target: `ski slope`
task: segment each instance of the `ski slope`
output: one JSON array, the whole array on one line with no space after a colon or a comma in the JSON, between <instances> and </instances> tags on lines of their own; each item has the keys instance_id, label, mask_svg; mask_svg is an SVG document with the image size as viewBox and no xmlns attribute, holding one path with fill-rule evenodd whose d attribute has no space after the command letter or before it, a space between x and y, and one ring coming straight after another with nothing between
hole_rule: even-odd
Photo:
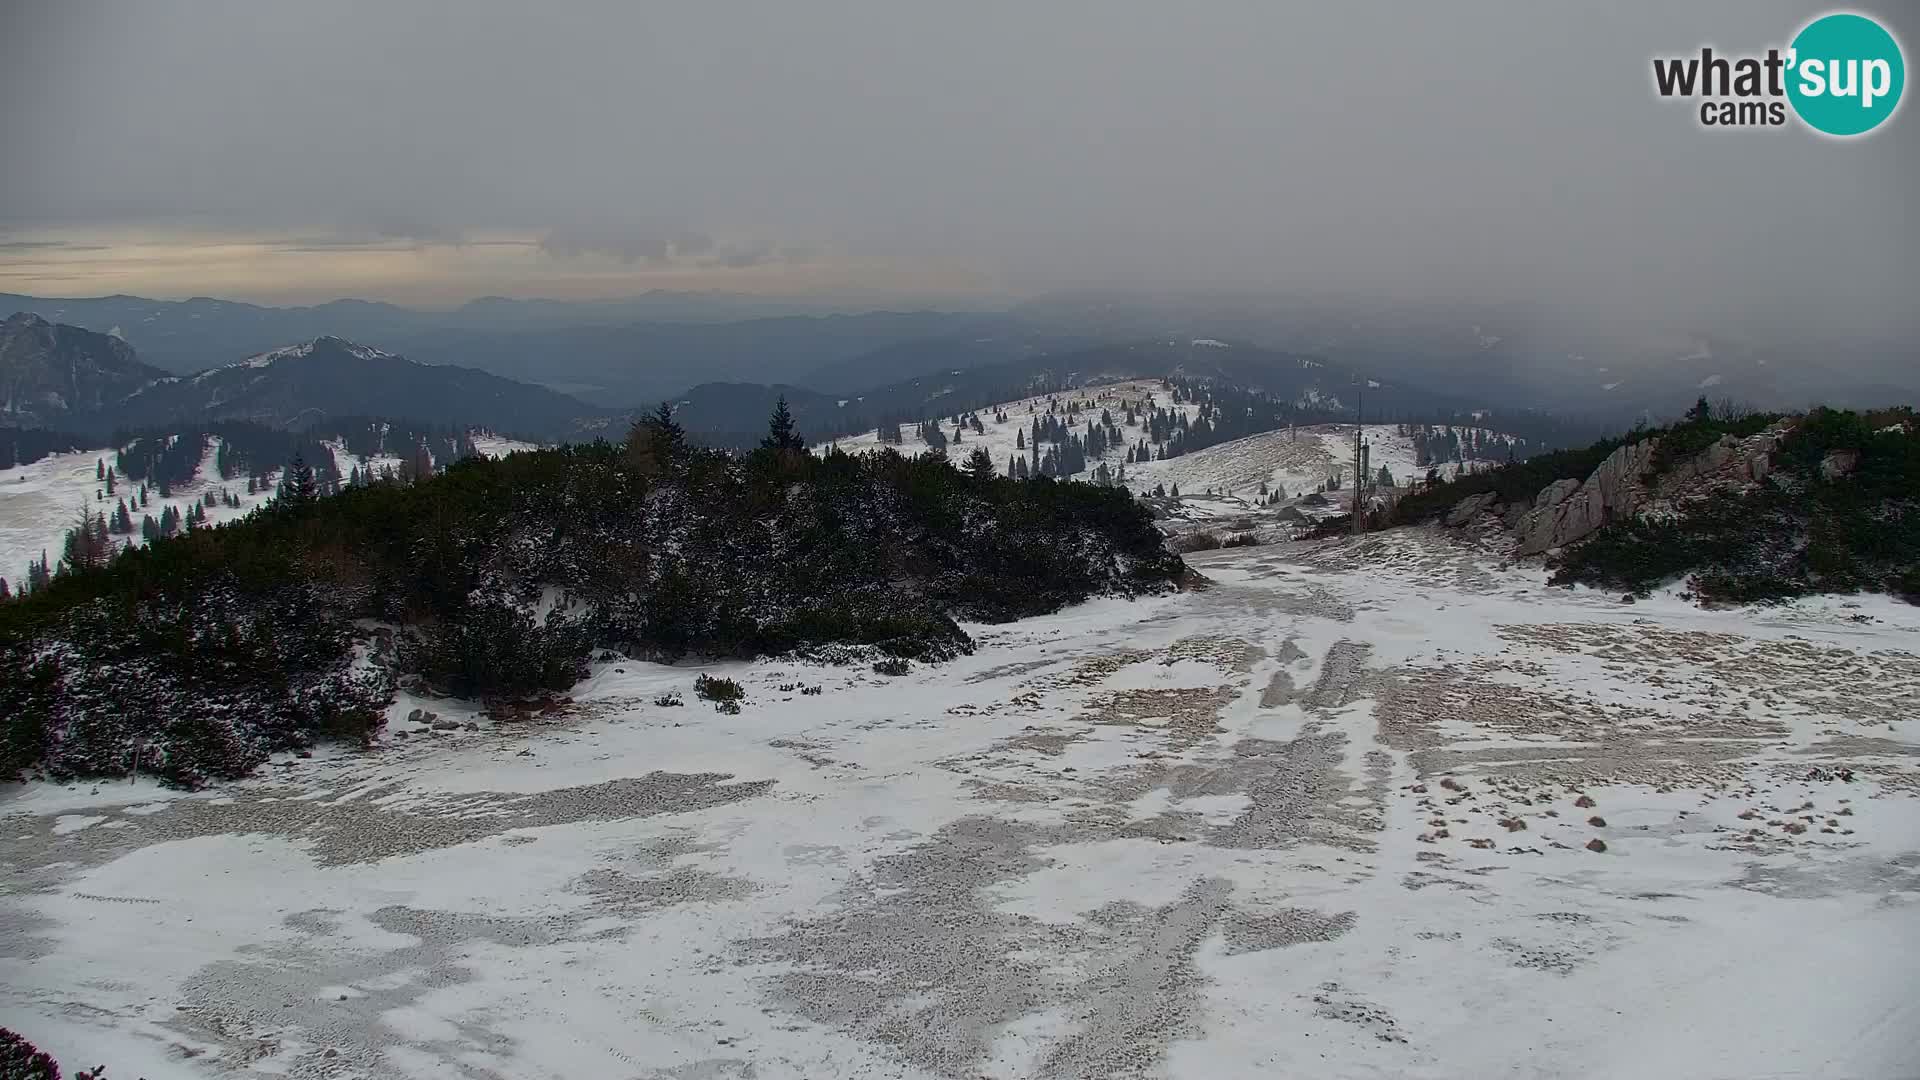
<instances>
[{"instance_id":1,"label":"ski slope","mask_svg":"<svg viewBox=\"0 0 1920 1080\"><path fill-rule=\"evenodd\" d=\"M468 437L479 454L493 459L513 453L540 449L540 444L512 439L486 432L475 432Z\"/></svg>"},{"instance_id":2,"label":"ski slope","mask_svg":"<svg viewBox=\"0 0 1920 1080\"><path fill-rule=\"evenodd\" d=\"M1048 415L1049 399L1057 401L1063 414L1069 401L1087 403L1089 411L1081 413L1076 431L1083 435L1087 420L1098 420L1102 408L1110 410L1124 437L1138 440L1146 435L1143 426L1124 426L1124 408L1129 401L1139 405L1147 401L1192 419L1199 407L1193 404L1174 405L1158 379L1142 379L1023 398L996 406L1009 417L1004 424L993 422L994 407L978 410L985 432L977 435L969 427L963 431L959 442L951 442L954 428L952 415L941 416L941 427L950 440L945 452L958 465L976 448L985 445L1000 475L1006 475L1011 457L1031 458L1032 450L1021 445L1022 437L1030 437L1033 420ZM851 454L883 449L877 430L816 445L816 452L835 446ZM910 425L902 425L903 442L892 446L907 457L925 453L928 447ZM1111 448L1102 459L1088 454L1089 471L1104 460L1115 470L1125 461L1126 446ZM1053 444L1043 442L1042 453Z\"/></svg>"},{"instance_id":3,"label":"ski slope","mask_svg":"<svg viewBox=\"0 0 1920 1080\"><path fill-rule=\"evenodd\" d=\"M137 494L140 484L122 477L117 482L117 493L98 501L95 494L105 487L95 476L96 461L114 464L116 449L102 449L51 455L37 462L0 471L0 575L16 588L25 579L28 563L46 554L50 568L60 560L67 531L74 526L83 507L87 513L111 515L120 499ZM115 535L111 539L120 548L143 544L138 527L143 514L159 519L168 505L182 513L208 493L229 492L241 501L238 509L221 504L206 507L207 523L212 526L240 518L271 499L271 490L247 494L245 477L221 481L214 463L222 440L212 437L191 481L174 488L165 500L151 487L145 510L128 505L136 528L131 535Z\"/></svg>"},{"instance_id":4,"label":"ski slope","mask_svg":"<svg viewBox=\"0 0 1920 1080\"><path fill-rule=\"evenodd\" d=\"M1128 466L1127 487L1142 494L1162 485L1178 485L1182 495L1213 493L1251 503L1258 500L1263 484L1269 492L1279 486L1290 500L1314 490L1334 478L1345 491L1352 485L1354 425L1317 425L1247 436L1177 457ZM1399 487L1426 475L1428 468L1417 466L1412 438L1398 434L1394 425L1364 425L1370 472L1386 465ZM1433 466L1442 478L1453 478L1463 466L1449 461Z\"/></svg>"},{"instance_id":5,"label":"ski slope","mask_svg":"<svg viewBox=\"0 0 1920 1080\"><path fill-rule=\"evenodd\" d=\"M66 533L74 525L83 504L88 512L111 514L119 498L138 491L139 483L120 478L116 494L98 502L94 495L105 486L95 478L95 461L114 464L116 448L104 448L51 455L37 462L0 470L0 576L16 589L25 578L28 564L46 552L50 567L60 559ZM132 511L136 529L132 535L112 537L117 546L137 546L143 542L137 528L143 513L158 519L166 505L184 512L209 492L229 492L242 502L239 508L217 505L205 508L209 526L241 518L272 498L272 489L248 495L244 476L222 481L214 464L222 440L213 435L192 481L173 489L169 498L163 499L151 488L145 511ZM491 457L537 448L535 444L478 433L471 438L478 452ZM344 474L359 462L337 440L329 443ZM399 470L399 457L375 457L369 461L376 474L383 464Z\"/></svg>"}]
</instances>

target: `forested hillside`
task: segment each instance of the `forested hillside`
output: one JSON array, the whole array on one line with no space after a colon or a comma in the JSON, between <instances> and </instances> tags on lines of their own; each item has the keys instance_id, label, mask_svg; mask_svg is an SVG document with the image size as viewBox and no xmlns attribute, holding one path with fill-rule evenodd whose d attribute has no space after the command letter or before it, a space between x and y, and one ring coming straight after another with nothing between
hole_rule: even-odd
<instances>
[{"instance_id":1,"label":"forested hillside","mask_svg":"<svg viewBox=\"0 0 1920 1080\"><path fill-rule=\"evenodd\" d=\"M348 488L326 497L309 467L286 476L281 499L241 521L160 540L99 565L71 568L25 598L0 605L0 736L5 770L41 767L54 775L123 773L134 766L186 783L244 773L274 749L301 746L319 734L362 735L378 724L397 679L412 677L460 696L512 696L567 689L598 647L669 659L686 654L748 656L844 642L870 646L892 658L937 660L972 648L954 618L995 621L1048 611L1090 596L1168 589L1184 568L1126 492L1042 479L1024 483L961 472L936 455L911 461L897 454L811 456L785 423L747 457L691 448L670 420L639 425L624 445L596 444L459 461L439 475Z\"/></svg>"}]
</instances>

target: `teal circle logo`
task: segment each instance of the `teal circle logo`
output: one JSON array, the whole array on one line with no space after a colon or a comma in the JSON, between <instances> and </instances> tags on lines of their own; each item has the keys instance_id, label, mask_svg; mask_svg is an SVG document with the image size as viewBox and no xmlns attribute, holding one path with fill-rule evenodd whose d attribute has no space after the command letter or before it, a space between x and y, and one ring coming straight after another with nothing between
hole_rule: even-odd
<instances>
[{"instance_id":1,"label":"teal circle logo","mask_svg":"<svg viewBox=\"0 0 1920 1080\"><path fill-rule=\"evenodd\" d=\"M1839 13L1821 17L1806 25L1792 41L1787 95L1797 115L1812 128L1832 136L1855 136L1871 131L1892 115L1899 103L1904 85L1904 61L1897 41L1878 22L1859 14Z\"/></svg>"}]
</instances>

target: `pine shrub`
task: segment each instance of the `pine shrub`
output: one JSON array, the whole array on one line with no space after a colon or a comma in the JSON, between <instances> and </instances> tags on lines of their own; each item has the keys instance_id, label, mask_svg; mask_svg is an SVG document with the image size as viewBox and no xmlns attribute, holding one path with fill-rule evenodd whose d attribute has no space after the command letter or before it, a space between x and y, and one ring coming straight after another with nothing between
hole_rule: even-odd
<instances>
[{"instance_id":1,"label":"pine shrub","mask_svg":"<svg viewBox=\"0 0 1920 1080\"><path fill-rule=\"evenodd\" d=\"M937 662L972 651L958 619L997 622L1053 611L1096 594L1131 595L1170 589L1186 568L1127 492L1088 484L965 475L940 459L798 453L789 440L741 457L655 440L641 470L627 448L603 443L460 461L412 483L371 483L275 504L227 526L186 530L59 579L0 609L0 773L42 769L55 776L151 774L186 786L244 774L276 751L304 748L318 737L365 741L377 727L398 676L415 675L462 697L516 697L564 690L599 649L669 661L684 657L745 658L847 644L909 661ZM374 656L366 621L398 627L392 648Z\"/></svg>"}]
</instances>

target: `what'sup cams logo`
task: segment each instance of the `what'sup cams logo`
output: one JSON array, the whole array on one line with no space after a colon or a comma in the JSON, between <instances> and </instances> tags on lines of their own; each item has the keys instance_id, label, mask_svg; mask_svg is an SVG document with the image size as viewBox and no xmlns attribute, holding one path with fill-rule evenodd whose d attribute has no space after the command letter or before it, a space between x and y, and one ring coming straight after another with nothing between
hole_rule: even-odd
<instances>
[{"instance_id":1,"label":"what'sup cams logo","mask_svg":"<svg viewBox=\"0 0 1920 1080\"><path fill-rule=\"evenodd\" d=\"M1851 12L1823 15L1801 28L1786 48L1769 48L1764 55L1722 55L1704 46L1697 55L1653 58L1653 85L1659 97L1696 100L1699 124L1710 129L1782 127L1791 115L1818 133L1841 137L1862 136L1882 126L1897 110L1904 86L1904 60L1899 44L1888 30L1871 18Z\"/></svg>"}]
</instances>

